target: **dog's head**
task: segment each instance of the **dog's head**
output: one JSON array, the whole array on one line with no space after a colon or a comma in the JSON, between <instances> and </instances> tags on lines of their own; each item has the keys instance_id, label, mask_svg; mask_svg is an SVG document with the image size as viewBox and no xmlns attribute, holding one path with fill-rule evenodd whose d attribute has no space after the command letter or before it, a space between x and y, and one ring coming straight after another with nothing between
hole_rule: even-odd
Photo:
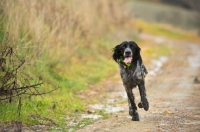
<instances>
[{"instance_id":1,"label":"dog's head","mask_svg":"<svg viewBox=\"0 0 200 132\"><path fill-rule=\"evenodd\" d=\"M140 59L141 58L140 53L140 49L139 47L135 42L131 41L125 41L123 42L115 47L114 49L113 47L113 58L117 63L118 61L119 60L123 60L124 63L129 64L136 60Z\"/></svg>"}]
</instances>

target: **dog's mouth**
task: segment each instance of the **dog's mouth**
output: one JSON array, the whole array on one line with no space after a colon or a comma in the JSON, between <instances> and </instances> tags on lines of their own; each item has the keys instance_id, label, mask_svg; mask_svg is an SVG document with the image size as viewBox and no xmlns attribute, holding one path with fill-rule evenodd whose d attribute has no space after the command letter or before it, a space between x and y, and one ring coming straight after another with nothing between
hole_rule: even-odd
<instances>
[{"instance_id":1,"label":"dog's mouth","mask_svg":"<svg viewBox=\"0 0 200 132\"><path fill-rule=\"evenodd\" d=\"M127 63L131 63L132 59L132 56L126 56L124 59L124 63L129 64Z\"/></svg>"}]
</instances>

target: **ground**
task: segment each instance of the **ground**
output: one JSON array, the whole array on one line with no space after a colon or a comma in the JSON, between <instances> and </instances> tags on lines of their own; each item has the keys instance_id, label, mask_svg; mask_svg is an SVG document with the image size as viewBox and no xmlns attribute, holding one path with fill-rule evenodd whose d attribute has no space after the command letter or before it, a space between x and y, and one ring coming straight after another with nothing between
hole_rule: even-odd
<instances>
[{"instance_id":1,"label":"ground","mask_svg":"<svg viewBox=\"0 0 200 132\"><path fill-rule=\"evenodd\" d=\"M121 81L116 82L108 81L106 85L108 94L107 98L104 100L107 100L107 105L111 104L115 107L109 109L118 108L118 112L109 116L108 119L98 119L94 124L86 126L81 129L77 130L77 132L161 132L195 132L200 131L200 74L200 44L190 42L182 41L174 41L167 40L169 45L178 50L168 57L161 57L153 62L153 63L146 66L149 67L149 73L146 78L146 83L147 97L149 101L150 105L149 111L145 111L142 109L137 109L140 116L140 121L131 121L131 118L128 114L128 106L127 99L125 94L123 85ZM145 38L165 41L164 39L146 35L140 36ZM138 104L140 98L137 87L133 91L136 97L136 101Z\"/></svg>"}]
</instances>

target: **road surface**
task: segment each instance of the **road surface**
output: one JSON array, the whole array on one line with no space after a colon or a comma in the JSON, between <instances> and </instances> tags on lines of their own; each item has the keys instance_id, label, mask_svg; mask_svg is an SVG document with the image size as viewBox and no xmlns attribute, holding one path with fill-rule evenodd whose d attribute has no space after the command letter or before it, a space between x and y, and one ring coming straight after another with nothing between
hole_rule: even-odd
<instances>
[{"instance_id":1,"label":"road surface","mask_svg":"<svg viewBox=\"0 0 200 132\"><path fill-rule=\"evenodd\" d=\"M120 99L123 100L124 88L121 81L114 83L110 82L108 90L108 99L113 100L115 106L119 106L123 108L123 112L113 113L108 119L102 120L104 119L97 120L94 124L86 126L83 128L76 131L79 132L196 132L200 131L200 65L200 44L189 42L171 41L171 46L177 50L176 52L166 58L160 58L160 65L159 60L150 66L149 73L146 78L147 97L149 101L150 105L149 111L147 112L142 109L137 109L140 116L140 121L131 121L131 118L128 114L128 103L125 101L119 101ZM136 103L138 103L140 98L139 96L138 89L133 89L136 97ZM151 71L155 72L157 73L152 73Z\"/></svg>"}]
</instances>

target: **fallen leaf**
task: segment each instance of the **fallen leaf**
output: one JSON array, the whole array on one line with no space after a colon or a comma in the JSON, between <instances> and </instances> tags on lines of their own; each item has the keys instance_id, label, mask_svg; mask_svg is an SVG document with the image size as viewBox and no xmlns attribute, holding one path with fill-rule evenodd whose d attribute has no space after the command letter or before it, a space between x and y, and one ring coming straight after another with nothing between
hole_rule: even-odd
<instances>
[{"instance_id":1,"label":"fallen leaf","mask_svg":"<svg viewBox=\"0 0 200 132\"><path fill-rule=\"evenodd\" d=\"M174 112L172 112L168 110L167 110L162 113L167 114L172 114Z\"/></svg>"}]
</instances>

